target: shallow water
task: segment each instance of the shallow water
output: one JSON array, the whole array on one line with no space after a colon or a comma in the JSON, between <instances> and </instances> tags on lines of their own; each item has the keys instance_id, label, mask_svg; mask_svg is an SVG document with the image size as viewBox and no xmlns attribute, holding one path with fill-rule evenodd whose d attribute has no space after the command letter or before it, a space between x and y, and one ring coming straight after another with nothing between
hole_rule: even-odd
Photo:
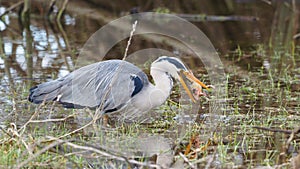
<instances>
[{"instance_id":1,"label":"shallow water","mask_svg":"<svg viewBox=\"0 0 300 169\"><path fill-rule=\"evenodd\" d=\"M201 6L190 3L182 4L178 2L171 5L167 8L159 8L161 4L151 4L143 5L137 2L140 12L154 10L169 10L173 13L181 14L185 13L194 14L204 13L209 16L247 16L246 19L235 20L236 17L229 17L229 20L219 19L215 21L192 21L195 25L207 35L218 52L227 74L226 97L219 101L227 104L216 116L210 114L209 101L202 98L197 121L205 123L207 116L212 117L223 124L215 131L223 131L223 141L225 145L234 144L227 137L233 137L235 141L239 142L237 150L227 149L229 156L226 158L236 158L236 165L247 165L252 166L268 164L267 158L274 161L269 163L274 165L283 145L289 135L253 129L252 126L262 126L287 130L291 130L299 124L300 108L300 39L292 36L300 30L294 22L299 24L299 13L295 14L291 9L291 5L288 1L268 4L267 1L246 1L240 0L225 4L215 4L211 2L203 1ZM98 1L100 7L81 2L70 2L69 7L61 22L50 21L40 17L41 13L34 12L29 27L22 25L16 12L4 16L0 22L1 40L0 77L1 81L0 90L0 126L7 126L11 121L21 126L33 115L23 110L33 113L35 107L27 101L28 90L31 86L63 76L75 69L77 65L76 60L84 44L92 34L112 19L129 13L133 6L127 4L123 6L108 4L101 9L102 2ZM209 83L209 78L200 60L188 56L188 54L165 43L158 43L141 36L134 36L129 52L130 53L147 48L158 48L167 50L176 55L180 55L197 76ZM121 59L128 39L122 41L111 49L104 59L116 58ZM43 114L38 115L40 119L55 118L62 118L75 111L54 108L56 114L47 114L50 110L46 107ZM299 136L288 148L288 156L296 155L299 148ZM68 124L70 129L85 124L80 121L71 119ZM141 60L135 63L148 73L149 59L143 65ZM157 111L163 110L172 111L173 102L169 102ZM10 2L0 2L0 13L9 7ZM177 117L173 115L163 115L163 120L169 120ZM54 127L57 123L51 123L44 126L46 130ZM171 95L171 100L178 101L178 92ZM233 161L219 156L215 165L220 161ZM173 135L171 126L168 134L168 128L165 135ZM299 2L295 6L299 10ZM277 161L276 165L284 163ZM82 11L77 10L82 7Z\"/></svg>"}]
</instances>

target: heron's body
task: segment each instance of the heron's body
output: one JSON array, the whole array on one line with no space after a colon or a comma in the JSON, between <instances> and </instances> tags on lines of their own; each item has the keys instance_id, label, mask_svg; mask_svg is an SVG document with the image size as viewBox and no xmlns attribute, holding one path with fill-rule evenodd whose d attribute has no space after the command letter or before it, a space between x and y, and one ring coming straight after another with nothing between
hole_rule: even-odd
<instances>
[{"instance_id":1,"label":"heron's body","mask_svg":"<svg viewBox=\"0 0 300 169\"><path fill-rule=\"evenodd\" d=\"M151 84L148 79L146 74L140 69L127 61L117 60L112 60L95 63L78 69L67 75L61 78L41 84L30 89L29 101L37 104L49 101L57 101L67 108L81 108L85 107L92 108L100 108L103 113L117 112L122 111L129 111L135 113L145 112L164 103L168 97L173 86L172 78L179 79L179 75L178 70L189 71L179 59L170 57L160 57L154 62L152 64L150 73L154 80L155 84Z\"/></svg>"}]
</instances>

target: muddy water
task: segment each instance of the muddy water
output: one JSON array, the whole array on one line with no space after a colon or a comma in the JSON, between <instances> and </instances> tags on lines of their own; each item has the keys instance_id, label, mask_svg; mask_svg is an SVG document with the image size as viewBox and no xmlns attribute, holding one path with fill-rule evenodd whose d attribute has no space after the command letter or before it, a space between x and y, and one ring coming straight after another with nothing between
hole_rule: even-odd
<instances>
[{"instance_id":1,"label":"muddy water","mask_svg":"<svg viewBox=\"0 0 300 169\"><path fill-rule=\"evenodd\" d=\"M0 22L1 40L0 77L1 81L0 90L0 125L5 125L10 122L26 121L31 114L16 114L32 106L27 101L28 90L31 86L66 75L76 67L76 59L81 49L90 36L109 21L129 13L136 9L142 12L157 10L181 14L185 13L196 14L202 13L208 16L231 16L226 20L217 17L214 21L205 19L200 21L192 20L194 24L206 34L218 51L228 76L227 93L227 106L225 112L231 118L225 118L225 122L231 126L227 130L228 135L238 134L241 129L234 128L244 124L246 130L252 125L260 126L260 118L270 118L271 127L278 127L289 130L299 123L300 95L300 72L299 68L300 62L300 40L295 35L299 30L299 15L292 12L293 6L289 2L270 4L266 1L245 1L241 0L217 5L204 0L200 5L193 2L182 4L177 1L170 6L166 3L148 3L144 4L137 2L131 5L127 4L121 7L112 3L104 4L100 1L93 2L97 6L81 2L76 3L71 2L61 22L43 19L41 11L33 13L29 27L24 26L19 20L16 11L4 16ZM281 134L272 134L266 135L264 140L259 140L259 131L253 129L253 142L240 146L239 153L245 156L243 163L261 163L260 159L270 154L279 155L280 147L279 141L288 136ZM130 49L129 54L145 48L160 48L168 50L173 53L185 54L166 43L158 43L136 36ZM123 40L111 50L104 59L122 58L127 40ZM206 73L205 69L199 66L202 62L185 56L184 60L196 74ZM204 115L208 113L208 103L203 100L200 113ZM0 13L4 11L9 7L10 3L4 2L0 6ZM289 153L294 154L300 147L289 148ZM252 143L253 149L244 149ZM272 149L267 151L260 152L259 149ZM140 66L147 72L145 65ZM279 116L275 120L270 117ZM300 9L298 3L295 8ZM205 74L202 79L207 80ZM247 18L240 19L242 15ZM132 8L138 5L138 9ZM174 94L174 100L176 100L176 94ZM272 144L267 140L273 140Z\"/></svg>"}]
</instances>

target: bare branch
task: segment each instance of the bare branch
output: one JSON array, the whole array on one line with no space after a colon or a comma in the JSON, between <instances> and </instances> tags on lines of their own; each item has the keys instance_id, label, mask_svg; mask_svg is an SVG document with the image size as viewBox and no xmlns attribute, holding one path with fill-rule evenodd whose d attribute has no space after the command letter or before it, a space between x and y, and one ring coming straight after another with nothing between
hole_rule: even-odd
<instances>
[{"instance_id":1,"label":"bare branch","mask_svg":"<svg viewBox=\"0 0 300 169\"><path fill-rule=\"evenodd\" d=\"M180 157L182 157L183 160L187 163L189 163L187 164L191 167L189 168L195 169L195 166L189 161L190 160L186 158L185 155L184 155L181 153L179 153Z\"/></svg>"},{"instance_id":2,"label":"bare branch","mask_svg":"<svg viewBox=\"0 0 300 169\"><path fill-rule=\"evenodd\" d=\"M22 0L12 5L4 11L5 12L1 14L0 17L0 18L7 14L11 11L13 10L24 3L24 1Z\"/></svg>"},{"instance_id":3,"label":"bare branch","mask_svg":"<svg viewBox=\"0 0 300 169\"><path fill-rule=\"evenodd\" d=\"M56 146L64 143L64 141L60 140L61 141L57 141L50 144L39 151L31 156L29 158L22 162L18 165L17 164L16 169L18 169L22 168L30 162L45 152L52 148Z\"/></svg>"}]
</instances>

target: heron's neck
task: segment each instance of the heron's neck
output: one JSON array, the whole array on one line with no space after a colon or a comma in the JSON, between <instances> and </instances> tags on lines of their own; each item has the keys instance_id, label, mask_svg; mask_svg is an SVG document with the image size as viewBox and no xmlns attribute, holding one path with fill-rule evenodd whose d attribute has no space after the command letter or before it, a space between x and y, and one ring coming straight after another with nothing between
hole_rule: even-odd
<instances>
[{"instance_id":1,"label":"heron's neck","mask_svg":"<svg viewBox=\"0 0 300 169\"><path fill-rule=\"evenodd\" d=\"M158 69L152 68L150 73L154 81L154 85L155 91L160 94L159 99L158 98L157 102L161 102L160 104L164 103L169 96L172 88L173 86L173 81L171 77L166 73L163 71Z\"/></svg>"}]
</instances>

